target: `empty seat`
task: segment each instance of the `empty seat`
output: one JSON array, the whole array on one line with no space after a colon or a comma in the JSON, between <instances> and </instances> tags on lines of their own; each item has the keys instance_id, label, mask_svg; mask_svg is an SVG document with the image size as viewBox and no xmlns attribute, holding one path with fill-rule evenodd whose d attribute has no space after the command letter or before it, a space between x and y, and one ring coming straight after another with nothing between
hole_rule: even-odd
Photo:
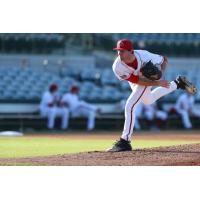
<instances>
[{"instance_id":1,"label":"empty seat","mask_svg":"<svg viewBox=\"0 0 200 200\"><path fill-rule=\"evenodd\" d=\"M120 88L122 91L129 90L130 90L130 86L128 82L126 81L120 81L119 84L120 82L119 86L120 84Z\"/></svg>"}]
</instances>

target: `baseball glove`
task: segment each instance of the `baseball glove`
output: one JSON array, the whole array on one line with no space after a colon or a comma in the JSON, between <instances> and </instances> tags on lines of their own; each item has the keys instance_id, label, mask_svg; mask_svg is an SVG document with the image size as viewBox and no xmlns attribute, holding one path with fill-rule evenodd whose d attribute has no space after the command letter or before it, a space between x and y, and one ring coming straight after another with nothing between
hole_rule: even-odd
<instances>
[{"instance_id":1,"label":"baseball glove","mask_svg":"<svg viewBox=\"0 0 200 200\"><path fill-rule=\"evenodd\" d=\"M157 66L156 66L150 61L146 63L140 70L143 76L147 78L148 79L153 80L151 81L158 80L161 78L162 74L161 70L159 70Z\"/></svg>"}]
</instances>

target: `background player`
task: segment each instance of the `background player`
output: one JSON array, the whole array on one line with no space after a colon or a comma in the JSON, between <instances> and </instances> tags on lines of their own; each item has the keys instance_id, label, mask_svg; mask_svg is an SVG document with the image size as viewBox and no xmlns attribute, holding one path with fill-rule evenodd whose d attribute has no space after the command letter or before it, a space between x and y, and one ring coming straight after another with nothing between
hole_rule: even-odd
<instances>
[{"instance_id":1,"label":"background player","mask_svg":"<svg viewBox=\"0 0 200 200\"><path fill-rule=\"evenodd\" d=\"M191 117L199 117L200 119L200 111L196 109L194 109L194 106L195 100L194 96L187 92L186 92L180 96L177 100L175 107L176 112L181 115L183 125L186 129L190 129L192 128L192 124L190 118Z\"/></svg>"},{"instance_id":2,"label":"background player","mask_svg":"<svg viewBox=\"0 0 200 200\"><path fill-rule=\"evenodd\" d=\"M87 103L84 101L79 100L78 94L79 92L79 88L76 86L72 86L69 93L64 94L61 101L61 104L64 105L68 106L70 113L72 117L79 117L84 116L88 118L87 126L87 130L89 131L95 128L95 121L96 113L97 109L93 106L88 103Z\"/></svg>"},{"instance_id":3,"label":"background player","mask_svg":"<svg viewBox=\"0 0 200 200\"><path fill-rule=\"evenodd\" d=\"M151 104L160 98L180 88L183 89L191 90L195 87L182 76L178 76L175 80L170 82L170 83L166 80L161 80L153 81L148 79L144 77L140 70L144 65L150 61L155 65L159 67L163 74L165 70L167 63L167 58L144 50L133 50L133 44L130 40L122 39L117 42L117 47L113 49L118 51L118 56L115 60L112 67L114 73L118 79L128 81L132 90L132 92L128 99L126 103L125 110L125 118L124 129L122 133L121 137L108 151L116 152L123 151L128 151L132 150L130 142L133 129L135 121L135 111L139 103L142 102L145 104ZM157 88L151 91L152 86L158 86Z\"/></svg>"},{"instance_id":4,"label":"background player","mask_svg":"<svg viewBox=\"0 0 200 200\"><path fill-rule=\"evenodd\" d=\"M162 127L163 128L166 124L166 123L168 116L167 112L163 110L159 110L157 105L155 101L154 103L153 103L149 105L144 105L143 107L144 113L143 111L144 115L144 116L147 121L148 127L149 125L150 130L158 130Z\"/></svg>"},{"instance_id":5,"label":"background player","mask_svg":"<svg viewBox=\"0 0 200 200\"><path fill-rule=\"evenodd\" d=\"M59 98L57 94L58 86L55 84L51 84L49 87L49 91L47 91L43 94L42 99L40 103L40 113L42 117L47 117L48 121L47 124L47 128L49 129L53 129L55 124L55 118L59 116L62 118L61 127L61 129L66 129L68 128L69 114L69 110L67 107L63 108L59 107Z\"/></svg>"}]
</instances>

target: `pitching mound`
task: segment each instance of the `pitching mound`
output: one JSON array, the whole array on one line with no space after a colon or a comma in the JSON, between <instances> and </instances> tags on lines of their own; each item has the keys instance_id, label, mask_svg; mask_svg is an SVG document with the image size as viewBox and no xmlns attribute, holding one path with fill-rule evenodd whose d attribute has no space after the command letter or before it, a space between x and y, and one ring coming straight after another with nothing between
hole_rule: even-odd
<instances>
[{"instance_id":1,"label":"pitching mound","mask_svg":"<svg viewBox=\"0 0 200 200\"><path fill-rule=\"evenodd\" d=\"M112 152L89 152L74 154L58 155L54 156L42 157L16 158L18 159L0 159L1 164L10 164L14 165L18 163L22 165L30 164L35 165L42 165L53 166L51 165L59 166L63 165L64 166L148 166L159 166L163 165L174 166L172 165L183 166L200 165L200 144L192 144L188 145L183 145L167 147L163 147L147 149L139 149L128 152L110 153Z\"/></svg>"}]
</instances>

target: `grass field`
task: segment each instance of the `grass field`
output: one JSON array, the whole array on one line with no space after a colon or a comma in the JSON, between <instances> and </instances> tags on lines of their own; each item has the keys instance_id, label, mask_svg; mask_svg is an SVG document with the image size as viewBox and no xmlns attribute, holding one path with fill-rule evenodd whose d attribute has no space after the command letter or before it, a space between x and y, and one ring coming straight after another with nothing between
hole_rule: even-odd
<instances>
[{"instance_id":1,"label":"grass field","mask_svg":"<svg viewBox=\"0 0 200 200\"><path fill-rule=\"evenodd\" d=\"M103 138L99 139L91 138L85 138L82 136L85 139L78 138L74 138L65 136L59 137L53 136L55 137L49 136L25 136L21 137L0 137L0 158L10 158L25 157L44 156L62 154L75 153L89 151L97 151L104 150L110 147L116 139L108 138ZM167 146L183 144L188 144L200 142L200 139L196 140L186 140L178 138L173 140L169 139L168 140L164 139L147 139L149 140L137 138L132 142L133 149L142 148L146 148L162 146Z\"/></svg>"}]
</instances>

